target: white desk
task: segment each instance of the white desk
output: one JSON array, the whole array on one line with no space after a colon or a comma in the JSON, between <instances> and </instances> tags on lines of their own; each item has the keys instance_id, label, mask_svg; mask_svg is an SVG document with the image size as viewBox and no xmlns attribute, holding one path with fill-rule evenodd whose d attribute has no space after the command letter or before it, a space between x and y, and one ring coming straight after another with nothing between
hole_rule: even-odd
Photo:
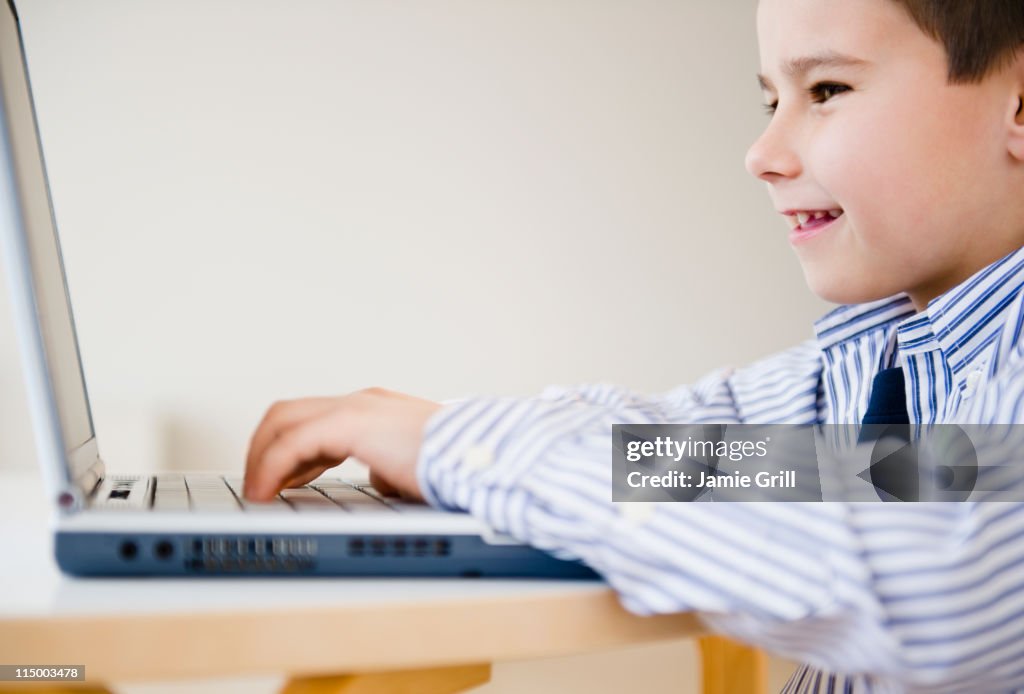
<instances>
[{"instance_id":1,"label":"white desk","mask_svg":"<svg viewBox=\"0 0 1024 694\"><path fill-rule=\"evenodd\" d=\"M637 617L622 609L610 588L597 581L550 580L327 578L301 579L82 579L62 576L55 565L40 482L35 476L0 474L0 653L5 664L85 664L88 681L102 691L101 684L121 681L288 674L294 678L285 691L335 691L390 691L403 676L439 683L436 691L459 691L486 681L493 661L561 655L702 633L700 622L689 614ZM717 637L702 639L705 669L705 691L755 691L764 678L762 655ZM378 673L315 679L340 673Z\"/></svg>"}]
</instances>

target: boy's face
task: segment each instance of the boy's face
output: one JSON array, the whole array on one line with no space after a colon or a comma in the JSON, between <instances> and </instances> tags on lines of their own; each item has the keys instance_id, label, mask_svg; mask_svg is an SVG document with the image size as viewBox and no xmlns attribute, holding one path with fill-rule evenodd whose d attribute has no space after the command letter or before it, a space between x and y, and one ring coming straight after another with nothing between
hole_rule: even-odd
<instances>
[{"instance_id":1,"label":"boy's face","mask_svg":"<svg viewBox=\"0 0 1024 694\"><path fill-rule=\"evenodd\" d=\"M859 303L907 291L918 307L1024 243L1024 168L1006 147L1016 116L1020 86L1019 63L974 85L947 85L947 59L943 46L923 33L901 7L890 0L760 0L757 19L765 103L778 106L763 134L747 152L747 170L767 183L776 211L843 211L830 225L826 218L791 231L790 238L814 293L835 303ZM787 74L788 61L830 52L861 59L861 64L810 67L804 74ZM791 229L798 226L797 218L787 217Z\"/></svg>"}]
</instances>

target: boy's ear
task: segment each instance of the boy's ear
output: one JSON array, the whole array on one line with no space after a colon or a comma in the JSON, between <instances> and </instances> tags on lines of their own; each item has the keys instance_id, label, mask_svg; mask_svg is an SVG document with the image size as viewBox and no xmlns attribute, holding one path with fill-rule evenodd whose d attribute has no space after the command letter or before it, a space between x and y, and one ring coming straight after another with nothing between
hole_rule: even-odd
<instances>
[{"instance_id":1,"label":"boy's ear","mask_svg":"<svg viewBox=\"0 0 1024 694\"><path fill-rule=\"evenodd\" d=\"M1009 131L1008 134L1009 138L1007 143L1010 154L1020 162L1024 162L1024 94L1019 94L1015 105L1010 107L1011 111L1016 111L1010 117Z\"/></svg>"},{"instance_id":2,"label":"boy's ear","mask_svg":"<svg viewBox=\"0 0 1024 694\"><path fill-rule=\"evenodd\" d=\"M1011 102L1010 110L1009 135L1008 147L1010 154L1020 162L1024 162L1024 47L1016 52L1011 69L1012 78L1015 83L1016 99Z\"/></svg>"},{"instance_id":3,"label":"boy's ear","mask_svg":"<svg viewBox=\"0 0 1024 694\"><path fill-rule=\"evenodd\" d=\"M1010 154L1020 162L1024 163L1024 95L1019 95L1017 101L1015 114L1011 118L1012 122L1009 128L1007 144Z\"/></svg>"}]
</instances>

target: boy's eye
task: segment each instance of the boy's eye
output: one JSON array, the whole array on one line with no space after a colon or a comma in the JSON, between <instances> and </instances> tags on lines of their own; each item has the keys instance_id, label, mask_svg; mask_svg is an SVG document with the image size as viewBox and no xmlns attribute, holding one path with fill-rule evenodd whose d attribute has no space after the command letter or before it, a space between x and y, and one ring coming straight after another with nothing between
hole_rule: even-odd
<instances>
[{"instance_id":1,"label":"boy's eye","mask_svg":"<svg viewBox=\"0 0 1024 694\"><path fill-rule=\"evenodd\" d=\"M807 90L809 95L813 98L816 103L823 103L836 94L850 90L848 86L842 84L826 82L820 82L815 84ZM764 109L769 115L774 114L778 105L778 100L772 103L764 105Z\"/></svg>"},{"instance_id":2,"label":"boy's eye","mask_svg":"<svg viewBox=\"0 0 1024 694\"><path fill-rule=\"evenodd\" d=\"M828 99L823 95L830 92L834 96L836 92L840 93L849 89L846 85L834 83L823 82L813 85L807 92L815 98L816 102L821 103Z\"/></svg>"}]
</instances>

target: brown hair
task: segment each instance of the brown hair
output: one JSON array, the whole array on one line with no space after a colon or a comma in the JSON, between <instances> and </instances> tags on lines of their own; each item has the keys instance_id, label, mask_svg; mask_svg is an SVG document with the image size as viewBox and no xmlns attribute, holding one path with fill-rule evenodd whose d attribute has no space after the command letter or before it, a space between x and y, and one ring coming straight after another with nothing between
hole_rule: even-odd
<instances>
[{"instance_id":1,"label":"brown hair","mask_svg":"<svg viewBox=\"0 0 1024 694\"><path fill-rule=\"evenodd\" d=\"M948 82L952 84L980 83L991 72L1007 67L1024 45L1024 0L892 0L905 9L913 20L924 33L945 46L948 62Z\"/></svg>"}]
</instances>

